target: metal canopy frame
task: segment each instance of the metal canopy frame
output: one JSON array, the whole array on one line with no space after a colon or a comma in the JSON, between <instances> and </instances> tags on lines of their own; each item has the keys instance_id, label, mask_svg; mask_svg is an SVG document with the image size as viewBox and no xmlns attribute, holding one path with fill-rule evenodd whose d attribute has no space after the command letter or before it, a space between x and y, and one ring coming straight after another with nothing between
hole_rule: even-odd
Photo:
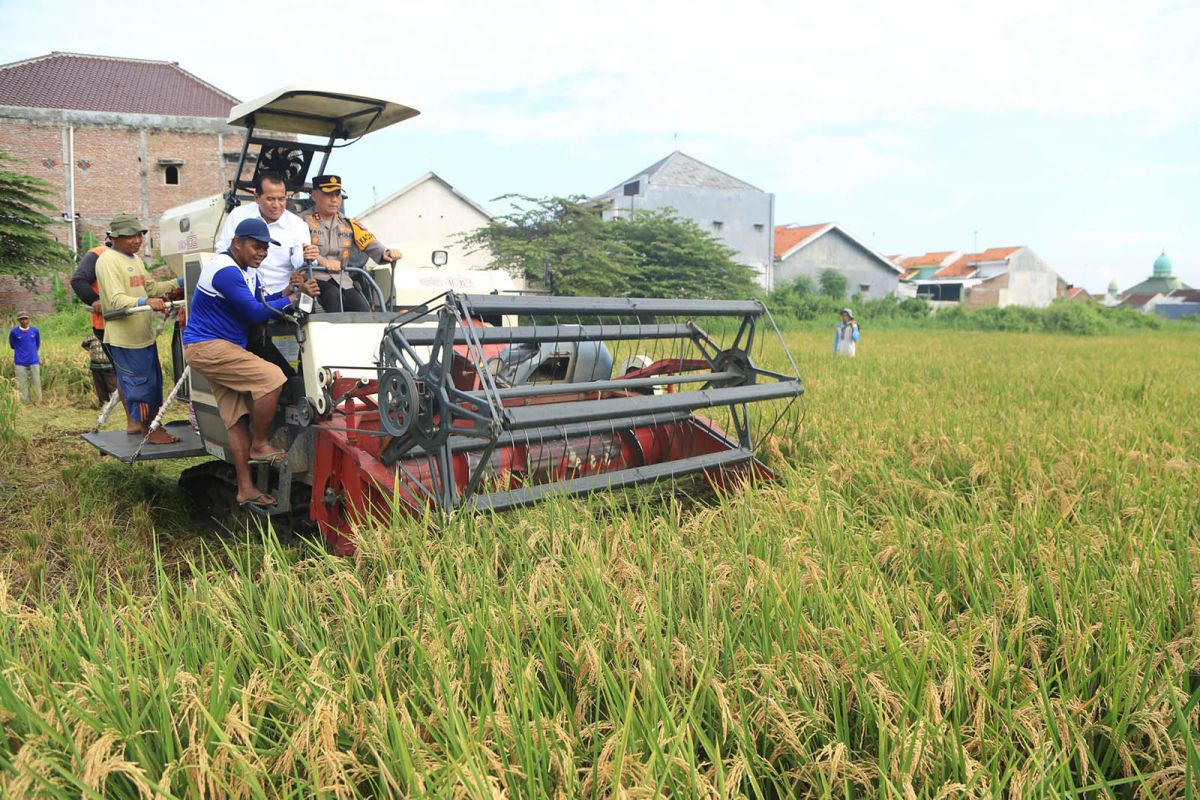
<instances>
[{"instance_id":1,"label":"metal canopy frame","mask_svg":"<svg viewBox=\"0 0 1200 800\"><path fill-rule=\"evenodd\" d=\"M311 190L307 179L317 155L321 154L320 164L314 174L323 174L331 152L338 140L354 139L419 115L419 111L395 101L345 93L319 87L295 85L282 88L263 97L239 105L231 110L228 125L247 128L231 191L226 194L226 213L248 196L240 193L252 189L254 173L247 179L243 179L250 146L258 146L260 154L268 149L283 148L302 151L303 163L299 175L285 182L290 192ZM324 143L303 142L254 134L257 129L279 133L312 136L325 139Z\"/></svg>"}]
</instances>

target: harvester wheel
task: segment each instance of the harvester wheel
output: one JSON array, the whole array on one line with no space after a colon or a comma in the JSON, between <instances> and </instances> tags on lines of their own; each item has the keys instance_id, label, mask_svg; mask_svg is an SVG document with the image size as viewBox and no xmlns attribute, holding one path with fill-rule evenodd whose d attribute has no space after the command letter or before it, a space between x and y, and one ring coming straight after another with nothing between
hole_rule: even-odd
<instances>
[{"instance_id":1,"label":"harvester wheel","mask_svg":"<svg viewBox=\"0 0 1200 800\"><path fill-rule=\"evenodd\" d=\"M236 478L232 465L220 460L211 460L189 468L181 473L178 483L182 493L199 517L217 521L230 515L236 510Z\"/></svg>"},{"instance_id":2,"label":"harvester wheel","mask_svg":"<svg viewBox=\"0 0 1200 800\"><path fill-rule=\"evenodd\" d=\"M386 369L380 371L378 400L382 425L387 433L396 438L400 438L406 435L411 427L413 419L417 412L417 389L416 384L410 373L402 369Z\"/></svg>"}]
</instances>

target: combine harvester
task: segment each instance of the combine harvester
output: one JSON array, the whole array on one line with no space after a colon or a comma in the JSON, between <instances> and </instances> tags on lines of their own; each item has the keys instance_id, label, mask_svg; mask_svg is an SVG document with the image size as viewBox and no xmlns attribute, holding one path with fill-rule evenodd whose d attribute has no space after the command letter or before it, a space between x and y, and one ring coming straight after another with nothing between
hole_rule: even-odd
<instances>
[{"instance_id":1,"label":"combine harvester","mask_svg":"<svg viewBox=\"0 0 1200 800\"><path fill-rule=\"evenodd\" d=\"M761 302L540 296L492 288L500 274L395 269L361 273L375 310L356 313L303 313L273 321L270 336L299 373L286 387L271 439L289 455L281 463L257 466L258 486L279 500L271 515L281 525L315 524L334 553L352 553L355 526L396 512L505 511L555 496L567 496L699 475L718 485L732 478L770 478L772 473L755 457L755 447L803 392L797 368ZM255 170L273 169L284 174L290 191L307 191L306 177L322 173L336 141L358 138L419 113L395 102L293 86L233 109L229 123L247 128L233 191L168 211L161 221L163 250L191 293L226 213L249 198L248 151L258 148ZM84 434L100 451L126 461L211 455L216 459L186 469L179 480L184 491L214 517L233 510L235 482L226 451L227 435L209 386L200 375L186 374L176 325L174 356L177 395L192 404L199 434L183 422L170 425L181 444L145 448L122 431ZM459 288L413 304L411 276L433 272ZM322 138L316 143L273 138L263 130ZM760 367L762 345L769 340L775 369ZM375 276L385 277L386 293Z\"/></svg>"}]
</instances>

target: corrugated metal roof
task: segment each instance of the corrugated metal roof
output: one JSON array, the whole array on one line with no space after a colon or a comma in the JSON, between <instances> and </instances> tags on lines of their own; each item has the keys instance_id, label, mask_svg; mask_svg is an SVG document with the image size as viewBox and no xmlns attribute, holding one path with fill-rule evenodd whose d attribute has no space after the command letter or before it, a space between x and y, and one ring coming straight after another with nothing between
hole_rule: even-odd
<instances>
[{"instance_id":1,"label":"corrugated metal roof","mask_svg":"<svg viewBox=\"0 0 1200 800\"><path fill-rule=\"evenodd\" d=\"M177 63L81 54L54 52L48 55L0 66L0 105L105 112L225 118L238 100L182 69Z\"/></svg>"}]
</instances>

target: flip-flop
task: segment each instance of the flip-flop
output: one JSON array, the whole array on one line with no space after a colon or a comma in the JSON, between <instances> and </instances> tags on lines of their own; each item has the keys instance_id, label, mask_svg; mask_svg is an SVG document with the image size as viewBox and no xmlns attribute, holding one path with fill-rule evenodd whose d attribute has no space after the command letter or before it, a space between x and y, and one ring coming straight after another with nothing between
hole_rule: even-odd
<instances>
[{"instance_id":1,"label":"flip-flop","mask_svg":"<svg viewBox=\"0 0 1200 800\"><path fill-rule=\"evenodd\" d=\"M272 508L277 505L277 500L269 495L261 492L251 498L237 501L240 507L252 507L262 509L267 509ZM271 503L261 502L264 498L270 499Z\"/></svg>"},{"instance_id":2,"label":"flip-flop","mask_svg":"<svg viewBox=\"0 0 1200 800\"><path fill-rule=\"evenodd\" d=\"M279 462L286 458L287 452L278 449L273 451L265 456L250 458L248 461L249 464L271 464Z\"/></svg>"}]
</instances>

